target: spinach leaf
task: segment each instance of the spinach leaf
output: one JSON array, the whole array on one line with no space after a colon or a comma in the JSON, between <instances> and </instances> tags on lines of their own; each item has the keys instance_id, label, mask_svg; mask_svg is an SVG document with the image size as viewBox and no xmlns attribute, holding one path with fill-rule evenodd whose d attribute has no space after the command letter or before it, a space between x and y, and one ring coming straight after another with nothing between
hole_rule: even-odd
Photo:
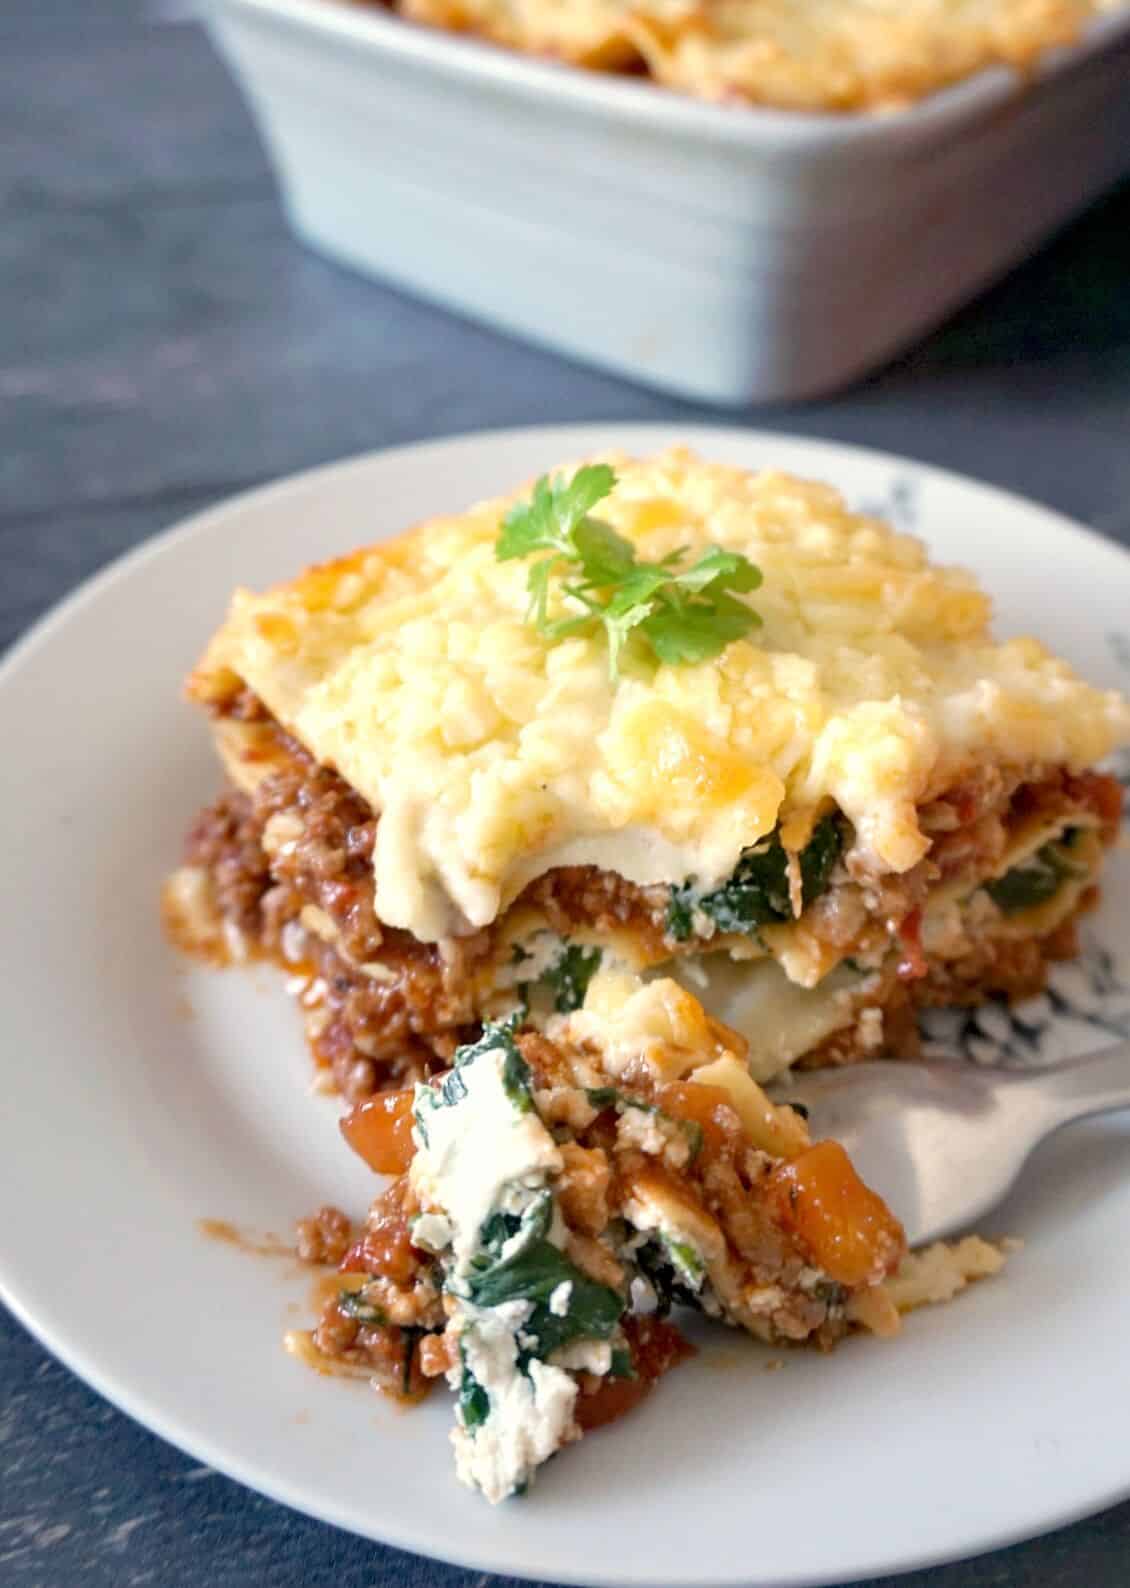
<instances>
[{"instance_id":1,"label":"spinach leaf","mask_svg":"<svg viewBox=\"0 0 1130 1588\"><path fill-rule=\"evenodd\" d=\"M1055 895L1067 879L1084 875L1087 869L1074 862L1066 851L1074 837L1074 830L1065 835L1063 842L1050 842L1001 877L985 885L985 890L1004 914L1012 914L1042 904Z\"/></svg>"},{"instance_id":2,"label":"spinach leaf","mask_svg":"<svg viewBox=\"0 0 1130 1588\"><path fill-rule=\"evenodd\" d=\"M517 1017L511 1016L503 1021L486 1023L479 1040L456 1049L452 1068L438 1087L418 1086L414 1111L415 1119L425 1145L428 1145L427 1116L438 1108L455 1106L467 1096L467 1087L464 1072L469 1065L485 1054L500 1051L504 1054L502 1081L506 1095L519 1113L527 1113L532 1107L529 1070L514 1040L514 1032L518 1023Z\"/></svg>"},{"instance_id":3,"label":"spinach leaf","mask_svg":"<svg viewBox=\"0 0 1130 1588\"><path fill-rule=\"evenodd\" d=\"M503 1089L517 1112L521 1114L528 1113L533 1107L531 1092L531 1073L529 1068L512 1039L508 1039L508 1049L503 1067L502 1076Z\"/></svg>"},{"instance_id":4,"label":"spinach leaf","mask_svg":"<svg viewBox=\"0 0 1130 1588\"><path fill-rule=\"evenodd\" d=\"M454 1068L445 1078L438 1090L438 1106L453 1106L464 1099L468 1093L464 1078Z\"/></svg>"},{"instance_id":5,"label":"spinach leaf","mask_svg":"<svg viewBox=\"0 0 1130 1588\"><path fill-rule=\"evenodd\" d=\"M412 1367L414 1354L418 1343L429 1330L413 1326L403 1326L400 1331L403 1351L402 1359L401 1387L403 1395L408 1396L412 1388Z\"/></svg>"},{"instance_id":6,"label":"spinach leaf","mask_svg":"<svg viewBox=\"0 0 1130 1588\"><path fill-rule=\"evenodd\" d=\"M490 1215L480 1230L480 1243L484 1254L474 1259L472 1266L482 1272L498 1263L502 1246L521 1233L522 1240L509 1255L508 1262L516 1259L534 1242L546 1236L552 1222L554 1205L552 1192L547 1188L539 1191L521 1216L497 1211Z\"/></svg>"},{"instance_id":7,"label":"spinach leaf","mask_svg":"<svg viewBox=\"0 0 1130 1588\"><path fill-rule=\"evenodd\" d=\"M546 1357L559 1348L577 1339L607 1340L617 1329L625 1309L624 1301L616 1291L591 1281L582 1275L579 1282L574 1279L567 1312L564 1316L553 1313L545 1303L538 1303L523 1328L525 1334L537 1341L536 1355L540 1358Z\"/></svg>"},{"instance_id":8,"label":"spinach leaf","mask_svg":"<svg viewBox=\"0 0 1130 1588\"><path fill-rule=\"evenodd\" d=\"M697 1121L680 1119L676 1121L687 1137L689 1145L689 1163L694 1164L702 1150L704 1139L704 1133L701 1124ZM674 1116L664 1116L669 1118Z\"/></svg>"},{"instance_id":9,"label":"spinach leaf","mask_svg":"<svg viewBox=\"0 0 1130 1588\"><path fill-rule=\"evenodd\" d=\"M776 832L743 855L730 879L712 892L699 895L692 881L672 888L668 906L666 926L669 935L680 942L692 935L694 910L702 911L723 932L753 934L759 926L793 919L789 893L788 858ZM842 851L844 839L841 821L831 814L817 823L799 859L802 889L802 908L823 893L834 865Z\"/></svg>"},{"instance_id":10,"label":"spinach leaf","mask_svg":"<svg viewBox=\"0 0 1130 1588\"><path fill-rule=\"evenodd\" d=\"M631 1352L626 1346L613 1347L611 1355L611 1362L608 1374L608 1378L633 1379L637 1377Z\"/></svg>"},{"instance_id":11,"label":"spinach leaf","mask_svg":"<svg viewBox=\"0 0 1130 1588\"><path fill-rule=\"evenodd\" d=\"M700 1292L705 1272L698 1254L688 1245L657 1235L635 1252L636 1265L655 1291L657 1299L656 1316L665 1317L674 1305L682 1305L701 1310Z\"/></svg>"},{"instance_id":12,"label":"spinach leaf","mask_svg":"<svg viewBox=\"0 0 1130 1588\"><path fill-rule=\"evenodd\" d=\"M666 933L676 941L683 942L690 938L694 929L693 914L695 906L695 892L692 884L688 883L681 885L673 886L669 896L666 919Z\"/></svg>"},{"instance_id":13,"label":"spinach leaf","mask_svg":"<svg viewBox=\"0 0 1130 1588\"><path fill-rule=\"evenodd\" d=\"M482 1267L487 1267L497 1254L505 1242L518 1232L521 1221L517 1215L495 1211L489 1216L480 1229L480 1243L487 1255L474 1260Z\"/></svg>"},{"instance_id":14,"label":"spinach leaf","mask_svg":"<svg viewBox=\"0 0 1130 1588\"><path fill-rule=\"evenodd\" d=\"M461 1346L460 1351L462 1370L457 1404L463 1426L469 1430L474 1430L485 1422L489 1414L490 1405L488 1393L475 1377L466 1363L465 1354Z\"/></svg>"},{"instance_id":15,"label":"spinach leaf","mask_svg":"<svg viewBox=\"0 0 1130 1588\"><path fill-rule=\"evenodd\" d=\"M336 1305L340 1313L361 1323L373 1326L385 1326L389 1320L383 1310L365 1301L362 1294L347 1290L339 1291Z\"/></svg>"},{"instance_id":16,"label":"spinach leaf","mask_svg":"<svg viewBox=\"0 0 1130 1588\"><path fill-rule=\"evenodd\" d=\"M700 1290L705 1277L705 1265L697 1249L688 1242L681 1241L663 1234L661 1239L681 1283L694 1292Z\"/></svg>"},{"instance_id":17,"label":"spinach leaf","mask_svg":"<svg viewBox=\"0 0 1130 1588\"><path fill-rule=\"evenodd\" d=\"M469 1294L475 1304L482 1307L491 1307L518 1300L531 1302L546 1300L561 1283L584 1277L556 1246L543 1237L528 1243L505 1259L500 1259L472 1276L469 1281Z\"/></svg>"},{"instance_id":18,"label":"spinach leaf","mask_svg":"<svg viewBox=\"0 0 1130 1588\"><path fill-rule=\"evenodd\" d=\"M635 1262L641 1273L651 1285L657 1298L656 1315L664 1318L678 1300L694 1300L689 1296L683 1296L677 1284L676 1277L667 1259L667 1254L657 1239L647 1242L635 1252Z\"/></svg>"},{"instance_id":19,"label":"spinach leaf","mask_svg":"<svg viewBox=\"0 0 1130 1588\"><path fill-rule=\"evenodd\" d=\"M601 962L601 950L596 947L587 948L579 944L570 944L543 978L554 997L554 1008L557 1013L570 1013L582 1006L590 982Z\"/></svg>"},{"instance_id":20,"label":"spinach leaf","mask_svg":"<svg viewBox=\"0 0 1130 1588\"><path fill-rule=\"evenodd\" d=\"M591 1280L543 1235L530 1240L509 1256L471 1275L468 1288L471 1300L479 1307L495 1307L511 1301L526 1301L532 1304L531 1315L523 1325L524 1334L536 1341L536 1354L541 1358L578 1337L605 1340L612 1336L626 1307L618 1291ZM565 1282L571 1286L567 1312L562 1316L550 1311L549 1301L555 1290ZM533 1348L524 1354L527 1362Z\"/></svg>"},{"instance_id":21,"label":"spinach leaf","mask_svg":"<svg viewBox=\"0 0 1130 1588\"><path fill-rule=\"evenodd\" d=\"M799 859L802 882L802 906L806 907L825 891L833 868L843 851L844 835L842 823L832 814L817 823L805 848L801 851Z\"/></svg>"}]
</instances>

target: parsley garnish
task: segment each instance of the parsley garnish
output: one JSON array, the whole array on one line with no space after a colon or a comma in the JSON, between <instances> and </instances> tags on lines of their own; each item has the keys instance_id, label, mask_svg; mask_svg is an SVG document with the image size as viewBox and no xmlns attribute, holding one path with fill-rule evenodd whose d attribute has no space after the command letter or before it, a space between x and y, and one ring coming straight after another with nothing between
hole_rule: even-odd
<instances>
[{"instance_id":1,"label":"parsley garnish","mask_svg":"<svg viewBox=\"0 0 1130 1588\"><path fill-rule=\"evenodd\" d=\"M759 615L732 593L748 593L762 584L761 572L742 554L711 546L692 565L682 568L683 548L656 562L639 561L634 545L605 522L589 516L589 510L612 492L617 479L610 465L583 466L568 480L561 476L538 478L530 501L517 504L506 514L496 546L497 560L509 560L546 552L528 571L529 617L543 634L554 640L604 627L608 641L610 677L617 678L621 651L631 634L639 634L660 662L671 664L696 663L716 655L760 625ZM560 575L559 592L573 608L572 615L552 619L549 614L550 580Z\"/></svg>"}]
</instances>

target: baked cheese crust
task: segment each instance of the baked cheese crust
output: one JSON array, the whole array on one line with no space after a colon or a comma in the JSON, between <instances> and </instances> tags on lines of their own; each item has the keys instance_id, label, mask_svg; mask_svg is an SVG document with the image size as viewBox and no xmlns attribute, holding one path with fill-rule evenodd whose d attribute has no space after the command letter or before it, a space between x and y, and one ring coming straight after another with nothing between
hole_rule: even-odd
<instances>
[{"instance_id":1,"label":"baked cheese crust","mask_svg":"<svg viewBox=\"0 0 1130 1588\"><path fill-rule=\"evenodd\" d=\"M984 68L999 65L1027 71L1046 50L1075 43L1086 24L1097 15L1120 8L1124 0L784 0L563 0L395 0L395 8L408 19L457 31L473 32L512 48L602 70L628 70L644 65L655 81L703 99L737 99L785 109L816 111L894 110Z\"/></svg>"},{"instance_id":2,"label":"baked cheese crust","mask_svg":"<svg viewBox=\"0 0 1130 1588\"><path fill-rule=\"evenodd\" d=\"M313 569L260 595L241 589L188 686L197 700L220 705L246 684L317 762L334 768L380 815L374 852L375 908L381 920L431 942L491 923L531 879L554 867L590 864L638 883L722 883L747 848L779 826L787 844L802 845L817 813L834 803L852 823L858 853L877 871L907 872L928 850L916 809L979 764L1084 769L1130 738L1130 707L1117 693L1094 690L1032 638L993 642L988 599L966 571L931 565L922 544L848 508L835 490L777 473L752 474L674 449L641 461L609 453L619 483L598 513L650 558L717 545L743 553L761 568L765 582L750 598L764 627L700 665L666 666L627 652L614 684L602 635L550 642L527 621L526 562L497 562L495 544L506 507L529 490L425 523L407 534Z\"/></svg>"}]
</instances>

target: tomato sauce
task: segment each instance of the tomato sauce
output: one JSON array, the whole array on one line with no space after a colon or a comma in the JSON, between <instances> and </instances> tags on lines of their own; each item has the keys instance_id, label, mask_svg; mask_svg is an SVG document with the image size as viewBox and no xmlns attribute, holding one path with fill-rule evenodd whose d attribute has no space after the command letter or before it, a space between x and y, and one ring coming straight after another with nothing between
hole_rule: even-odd
<instances>
[{"instance_id":1,"label":"tomato sauce","mask_svg":"<svg viewBox=\"0 0 1130 1588\"><path fill-rule=\"evenodd\" d=\"M575 1410L576 1420L585 1433L606 1425L634 1409L648 1395L655 1384L666 1372L695 1354L695 1349L671 1323L652 1315L626 1317L623 1326L631 1352L634 1376L630 1378L601 1377L592 1391L578 1395Z\"/></svg>"},{"instance_id":2,"label":"tomato sauce","mask_svg":"<svg viewBox=\"0 0 1130 1588\"><path fill-rule=\"evenodd\" d=\"M415 1274L419 1260L411 1243L409 1223L401 1199L401 1187L395 1184L374 1204L365 1235L347 1251L340 1265L340 1272L360 1272L387 1278L399 1285L407 1285Z\"/></svg>"}]
</instances>

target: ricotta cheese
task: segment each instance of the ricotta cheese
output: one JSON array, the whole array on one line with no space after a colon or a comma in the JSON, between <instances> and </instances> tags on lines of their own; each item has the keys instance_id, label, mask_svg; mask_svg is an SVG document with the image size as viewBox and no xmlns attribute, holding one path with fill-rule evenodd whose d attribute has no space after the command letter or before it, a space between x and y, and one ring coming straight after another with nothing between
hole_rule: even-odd
<instances>
[{"instance_id":1,"label":"ricotta cheese","mask_svg":"<svg viewBox=\"0 0 1130 1588\"><path fill-rule=\"evenodd\" d=\"M537 1335L545 1329L533 1300L520 1296L486 1305L486 1288L492 1275L504 1274L508 1290L528 1288L520 1276L522 1260L539 1256L537 1242L561 1249L567 1232L551 1187L564 1166L563 1157L535 1109L518 1053L503 1033L492 1047L489 1031L482 1044L460 1060L438 1093L425 1086L416 1088L416 1153L409 1174L425 1210L413 1224L413 1243L442 1254L450 1330L458 1346L447 1380L460 1396L453 1442L458 1477L495 1503L525 1488L542 1462L579 1433L573 1414L578 1389L569 1371L608 1372L612 1348L602 1340L570 1340L547 1362ZM568 1278L556 1284L545 1300L550 1318L568 1319L576 1285ZM484 1238L484 1226L497 1213L516 1215L519 1228L501 1240L496 1230Z\"/></svg>"},{"instance_id":2,"label":"ricotta cheese","mask_svg":"<svg viewBox=\"0 0 1130 1588\"><path fill-rule=\"evenodd\" d=\"M563 1317L568 1314L569 1302L573 1289L572 1282L564 1281L552 1291L549 1300L549 1309L552 1315Z\"/></svg>"},{"instance_id":3,"label":"ricotta cheese","mask_svg":"<svg viewBox=\"0 0 1130 1588\"><path fill-rule=\"evenodd\" d=\"M467 1485L481 1490L490 1503L498 1503L526 1485L535 1469L577 1434L573 1416L578 1387L565 1369L531 1359L524 1373L518 1365L518 1341L512 1317L503 1316L505 1309L473 1310L459 1335L463 1360L448 1377L457 1390L463 1371L469 1371L489 1397L490 1411L484 1422L472 1430L459 1421L451 1434L458 1478Z\"/></svg>"},{"instance_id":4,"label":"ricotta cheese","mask_svg":"<svg viewBox=\"0 0 1130 1588\"><path fill-rule=\"evenodd\" d=\"M561 1154L533 1108L521 1111L508 1091L505 1077L506 1053L502 1048L486 1049L454 1072L466 1091L456 1104L431 1107L429 1088L417 1087L416 1153L410 1170L413 1183L425 1204L443 1210L450 1224L455 1276L465 1275L479 1248L482 1225L496 1208L520 1211L551 1174L561 1172Z\"/></svg>"}]
</instances>

